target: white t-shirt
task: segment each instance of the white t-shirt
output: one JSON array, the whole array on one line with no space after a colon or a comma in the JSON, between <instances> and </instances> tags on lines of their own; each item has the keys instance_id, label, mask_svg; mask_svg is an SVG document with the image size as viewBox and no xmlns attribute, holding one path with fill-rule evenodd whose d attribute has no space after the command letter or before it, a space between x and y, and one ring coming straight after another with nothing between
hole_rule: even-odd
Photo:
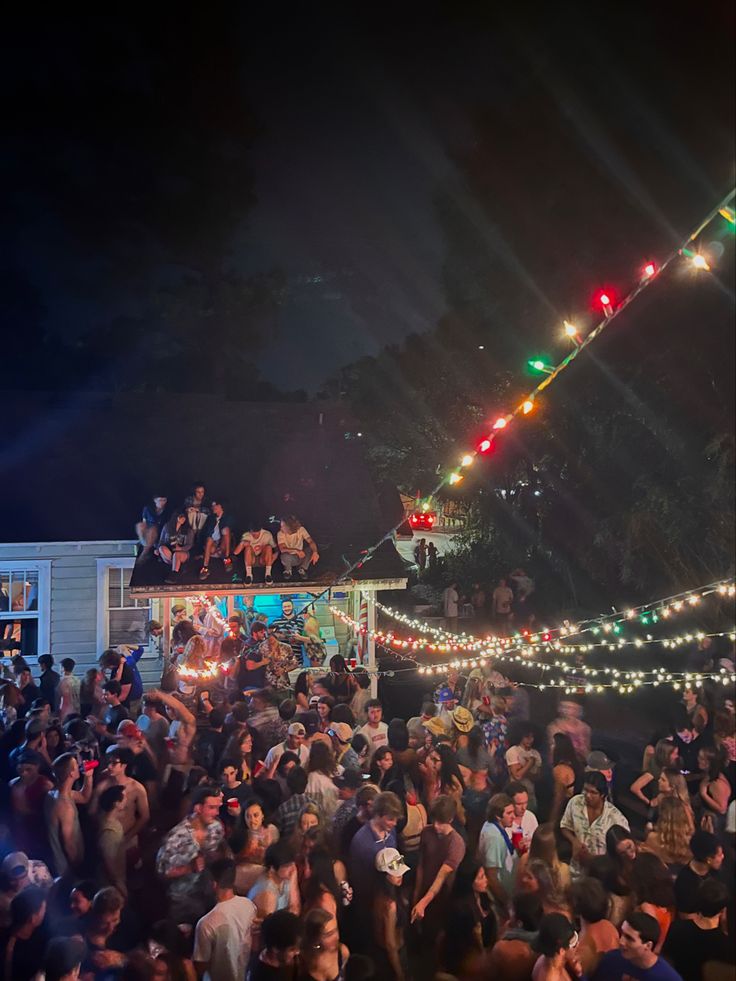
<instances>
[{"instance_id":1,"label":"white t-shirt","mask_svg":"<svg viewBox=\"0 0 736 981\"><path fill-rule=\"evenodd\" d=\"M206 981L243 981L250 957L253 923L256 916L255 903L244 897L236 896L228 900L219 903L196 923L193 960L209 965L203 976Z\"/></svg>"},{"instance_id":2,"label":"white t-shirt","mask_svg":"<svg viewBox=\"0 0 736 981\"><path fill-rule=\"evenodd\" d=\"M529 779L530 774L535 774L541 770L541 757L538 751L534 749L526 749L520 745L514 745L506 751L505 758L507 766L518 765L525 765L529 759L534 761L530 770L528 771L526 779Z\"/></svg>"},{"instance_id":3,"label":"white t-shirt","mask_svg":"<svg viewBox=\"0 0 736 981\"><path fill-rule=\"evenodd\" d=\"M368 759L370 759L377 749L384 745L388 745L388 725L381 721L375 729L367 723L356 731L364 736L368 742Z\"/></svg>"},{"instance_id":4,"label":"white t-shirt","mask_svg":"<svg viewBox=\"0 0 736 981\"><path fill-rule=\"evenodd\" d=\"M448 587L443 591L444 613L445 617L458 617L458 604L459 596L456 590L452 587Z\"/></svg>"},{"instance_id":5,"label":"white t-shirt","mask_svg":"<svg viewBox=\"0 0 736 981\"><path fill-rule=\"evenodd\" d=\"M282 742L270 748L264 760L265 769L269 769L272 765L277 764L282 755L287 749L286 743ZM289 750L292 752L297 752L302 767L306 767L309 757L309 747L302 743L296 751Z\"/></svg>"},{"instance_id":6,"label":"white t-shirt","mask_svg":"<svg viewBox=\"0 0 736 981\"><path fill-rule=\"evenodd\" d=\"M538 821L536 817L531 811L527 809L520 822L515 816L511 831L521 831L526 842L529 843L538 826Z\"/></svg>"},{"instance_id":7,"label":"white t-shirt","mask_svg":"<svg viewBox=\"0 0 736 981\"><path fill-rule=\"evenodd\" d=\"M277 537L278 545L283 548L299 550L303 551L305 541L312 538L304 527L300 526L295 533L289 533L279 530Z\"/></svg>"},{"instance_id":8,"label":"white t-shirt","mask_svg":"<svg viewBox=\"0 0 736 981\"><path fill-rule=\"evenodd\" d=\"M271 532L266 529L262 529L257 532L247 532L243 534L241 540L243 544L247 544L256 550L261 550L266 547L275 547L275 543Z\"/></svg>"}]
</instances>

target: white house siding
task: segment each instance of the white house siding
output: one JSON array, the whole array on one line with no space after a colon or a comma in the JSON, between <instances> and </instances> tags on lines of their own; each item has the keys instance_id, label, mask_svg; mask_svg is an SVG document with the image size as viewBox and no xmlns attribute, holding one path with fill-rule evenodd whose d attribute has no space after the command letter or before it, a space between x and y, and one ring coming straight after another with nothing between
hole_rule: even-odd
<instances>
[{"instance_id":1,"label":"white house siding","mask_svg":"<svg viewBox=\"0 0 736 981\"><path fill-rule=\"evenodd\" d=\"M44 645L58 661L65 656L74 657L80 672L96 663L100 651L99 627L100 623L99 608L105 601L105 595L98 596L98 560L110 560L112 564L124 559L132 561L135 547L133 542L109 542L75 542L0 544L0 570L5 564L28 563L48 563L49 577L48 597L39 596L39 654L44 652ZM43 644L47 636L49 645Z\"/></svg>"}]
</instances>

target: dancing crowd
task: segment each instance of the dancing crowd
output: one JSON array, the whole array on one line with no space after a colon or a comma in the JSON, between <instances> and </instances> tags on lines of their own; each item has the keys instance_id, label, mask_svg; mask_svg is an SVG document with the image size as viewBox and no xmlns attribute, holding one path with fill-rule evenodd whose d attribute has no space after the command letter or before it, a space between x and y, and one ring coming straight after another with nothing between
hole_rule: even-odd
<instances>
[{"instance_id":1,"label":"dancing crowd","mask_svg":"<svg viewBox=\"0 0 736 981\"><path fill-rule=\"evenodd\" d=\"M536 699L489 663L463 677L452 669L410 719L385 719L382 701L371 697L368 674L335 655L324 670L304 670L295 684L269 664L269 628L254 621L243 645L227 652L238 667L218 689L195 681L141 691L120 651L103 652L97 687L85 692L68 658L59 676L49 655L38 685L28 665L15 665L28 699L0 737L3 798L0 837L0 981L148 981L245 981L452 981L566 981L573 978L707 981L734 977L733 871L735 742L732 693L725 686L687 690L664 727L643 750L641 773L627 788L574 697L559 702L555 719L540 718ZM288 657L283 641L276 640L274 657Z\"/></svg>"}]
</instances>

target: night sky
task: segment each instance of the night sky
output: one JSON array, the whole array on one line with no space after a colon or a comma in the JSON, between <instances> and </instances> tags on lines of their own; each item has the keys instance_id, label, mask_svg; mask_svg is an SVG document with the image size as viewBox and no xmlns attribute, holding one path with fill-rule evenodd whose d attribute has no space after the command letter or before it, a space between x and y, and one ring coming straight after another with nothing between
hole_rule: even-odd
<instances>
[{"instance_id":1,"label":"night sky","mask_svg":"<svg viewBox=\"0 0 736 981\"><path fill-rule=\"evenodd\" d=\"M449 306L444 276L448 248L437 204L442 195L464 200L463 162L480 143L488 149L488 187L498 265L482 288L494 290L494 277L544 300L551 321L579 287L581 264L589 268L591 284L672 246L733 183L733 3L688 4L568 5L542 12L542 4L496 15L477 4L358 7L335 12L320 4L253 15L249 5L217 6L211 9L98 12L88 19L67 11L41 21L16 13L4 32L6 238L3 259L5 281L18 286L24 300L6 308L5 318L16 331L33 317L44 331L75 339L131 317L155 322L154 287L176 282L182 267L200 262L250 275L277 269L284 278L283 304L253 354L265 377L281 387L314 391L342 366L416 331L431 330ZM238 162L223 181L209 170L199 184L198 151L222 137L222 152ZM168 194L173 202L188 182L190 194L168 212L157 202ZM564 257L579 270L566 282Z\"/></svg>"}]
</instances>

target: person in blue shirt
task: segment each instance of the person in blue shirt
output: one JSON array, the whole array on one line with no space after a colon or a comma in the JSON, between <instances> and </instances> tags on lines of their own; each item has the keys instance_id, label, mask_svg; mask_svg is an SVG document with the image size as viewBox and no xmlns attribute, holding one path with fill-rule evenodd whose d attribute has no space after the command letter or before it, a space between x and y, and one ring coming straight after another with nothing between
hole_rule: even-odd
<instances>
[{"instance_id":1,"label":"person in blue shirt","mask_svg":"<svg viewBox=\"0 0 736 981\"><path fill-rule=\"evenodd\" d=\"M136 526L136 534L142 547L138 557L141 561L149 558L155 545L159 539L161 532L169 517L167 496L156 495L143 507L141 519Z\"/></svg>"},{"instance_id":2,"label":"person in blue shirt","mask_svg":"<svg viewBox=\"0 0 736 981\"><path fill-rule=\"evenodd\" d=\"M227 570L231 566L232 520L225 512L223 501L212 500L212 510L205 523L202 534L205 542L203 565L199 575L200 580L206 580L209 575L209 560L214 557L222 559Z\"/></svg>"},{"instance_id":3,"label":"person in blue shirt","mask_svg":"<svg viewBox=\"0 0 736 981\"><path fill-rule=\"evenodd\" d=\"M641 981L682 981L681 976L663 959L654 952L660 937L660 928L656 919L648 914L641 912L632 912L621 926L619 949L605 953L592 977L592 981L620 981L624 977Z\"/></svg>"}]
</instances>

